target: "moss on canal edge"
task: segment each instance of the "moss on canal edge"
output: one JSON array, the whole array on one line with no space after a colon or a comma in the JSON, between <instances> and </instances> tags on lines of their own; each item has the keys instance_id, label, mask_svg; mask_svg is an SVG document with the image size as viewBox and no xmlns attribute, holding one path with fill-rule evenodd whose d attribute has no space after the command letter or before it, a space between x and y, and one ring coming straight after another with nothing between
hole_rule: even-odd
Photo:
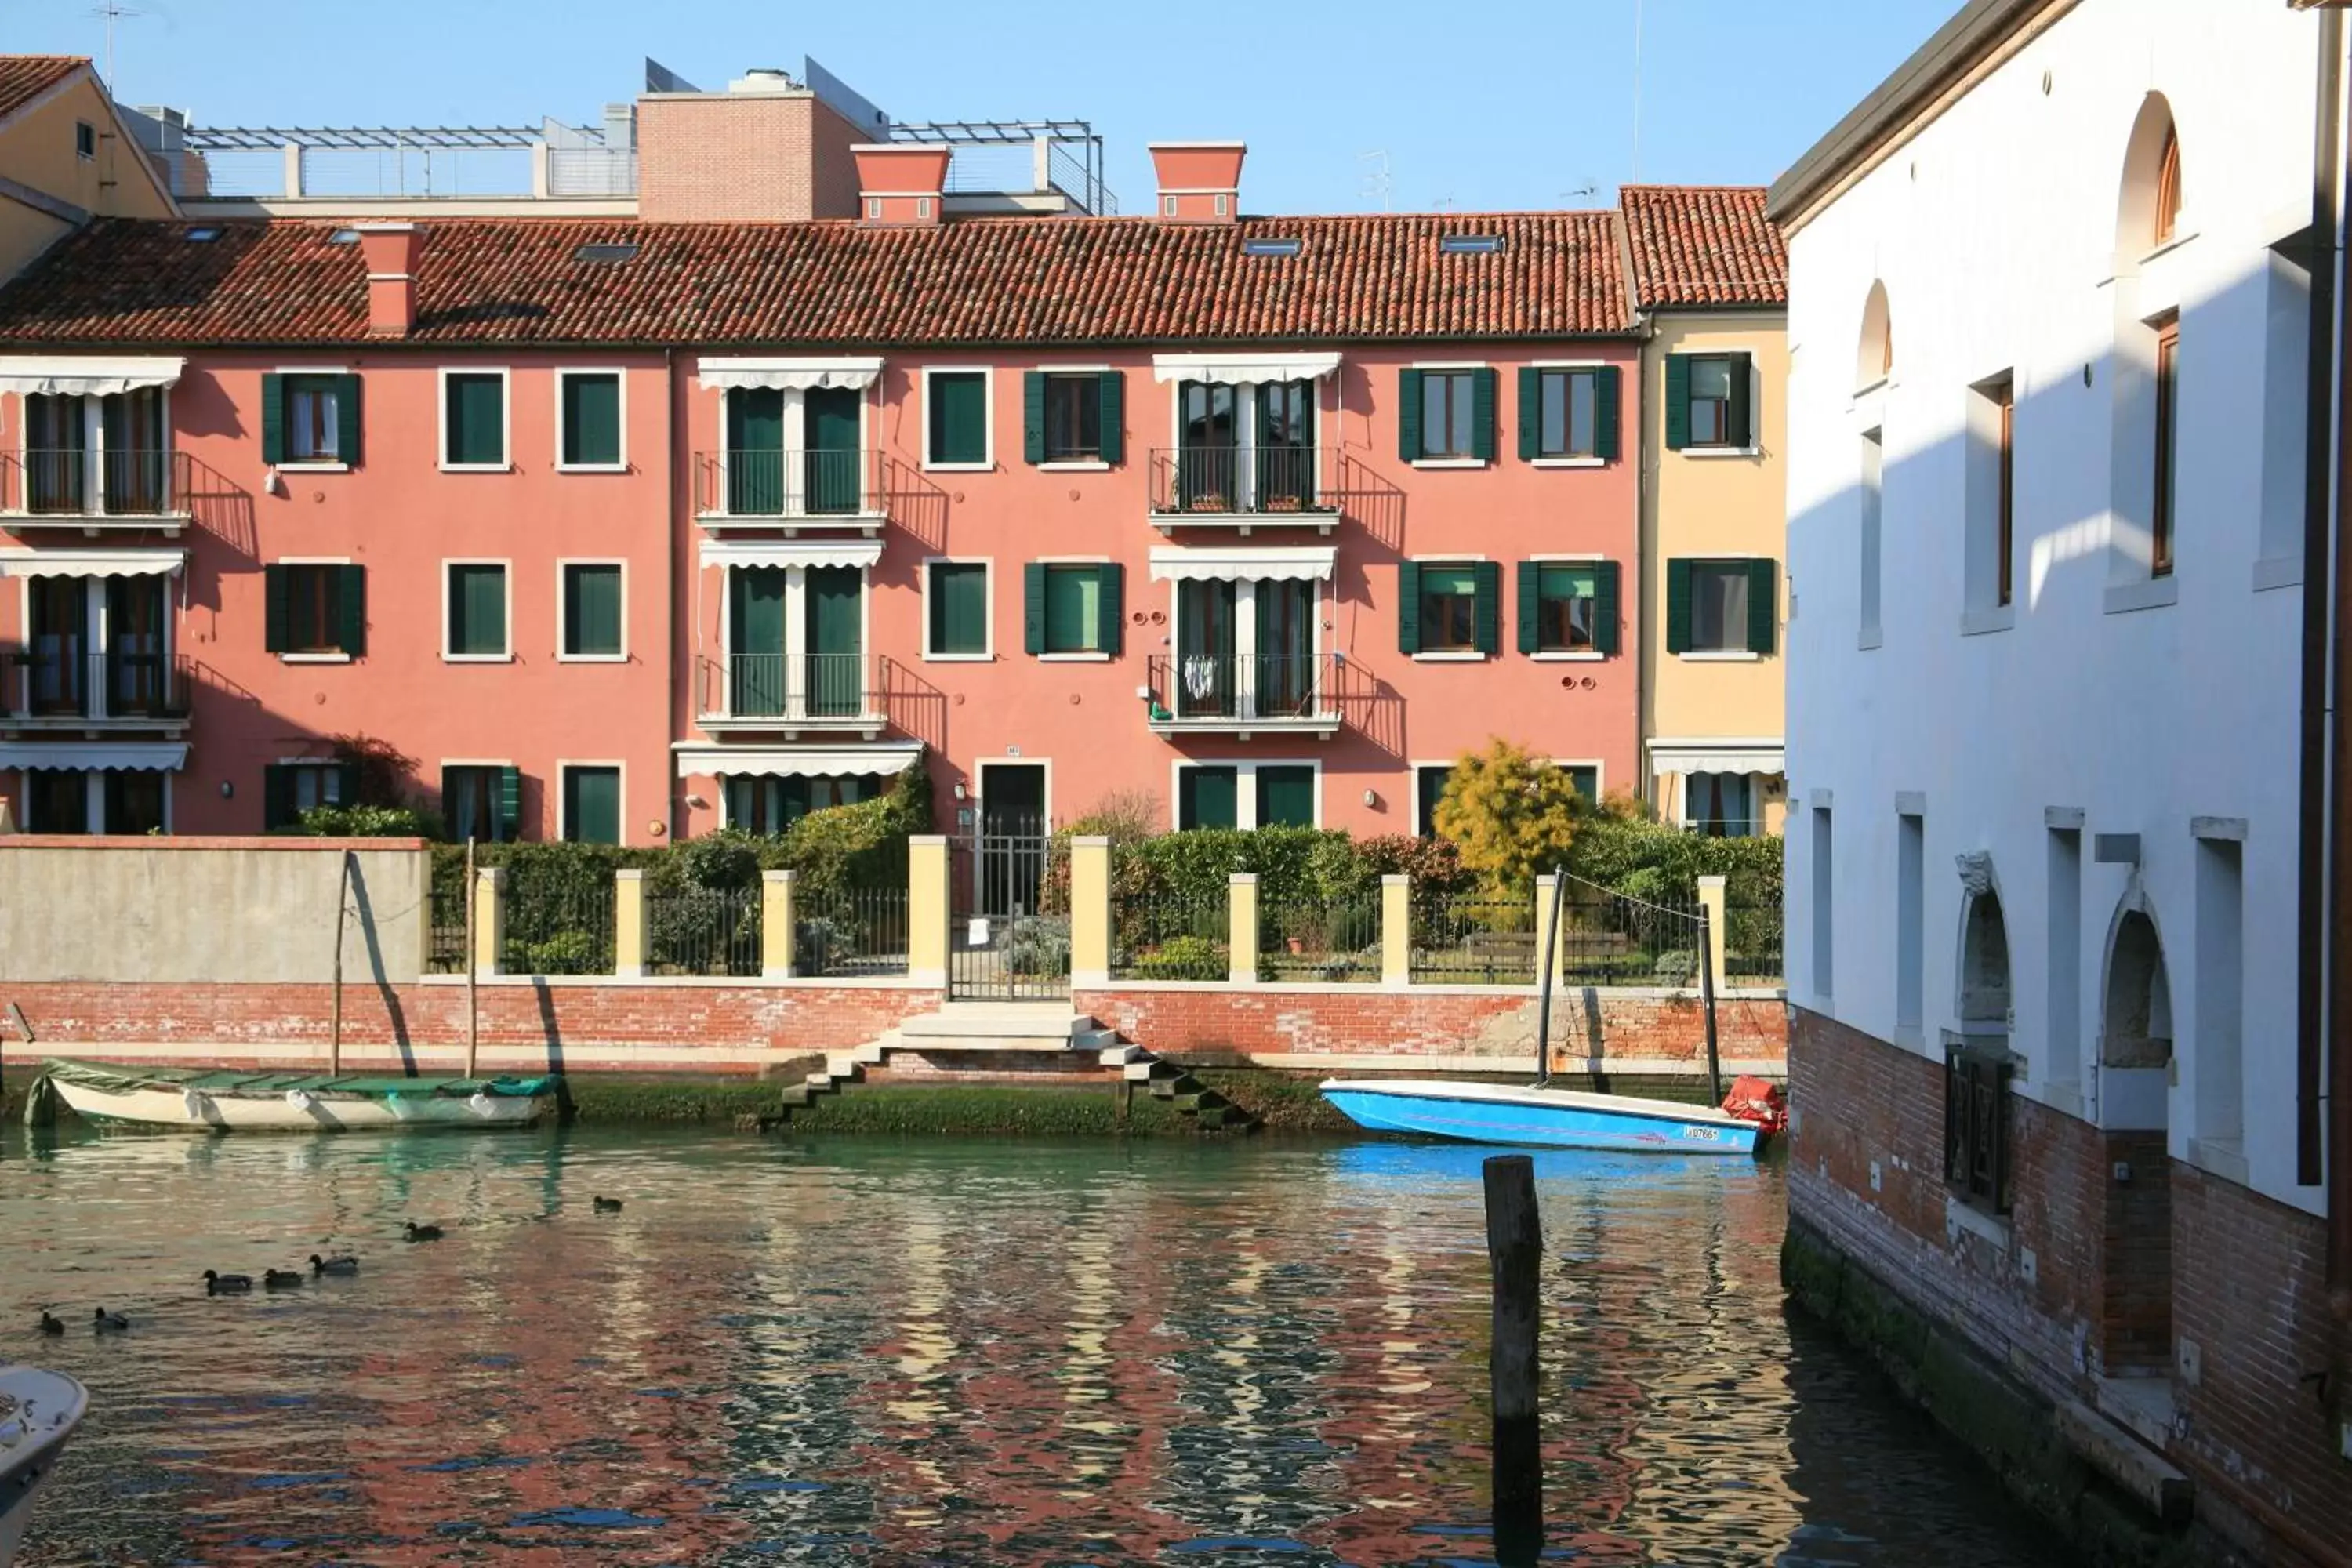
<instances>
[{"instance_id":1,"label":"moss on canal edge","mask_svg":"<svg viewBox=\"0 0 2352 1568\"><path fill-rule=\"evenodd\" d=\"M2085 1568L2212 1568L2245 1561L2200 1522L2170 1529L2095 1471L2071 1446L2048 1402L1991 1363L1953 1331L1929 1318L1801 1219L1790 1216L1784 1237L1780 1271L1790 1306L1807 1312L1877 1364L1906 1400L1920 1407L1990 1468L2007 1492L2079 1552Z\"/></svg>"}]
</instances>

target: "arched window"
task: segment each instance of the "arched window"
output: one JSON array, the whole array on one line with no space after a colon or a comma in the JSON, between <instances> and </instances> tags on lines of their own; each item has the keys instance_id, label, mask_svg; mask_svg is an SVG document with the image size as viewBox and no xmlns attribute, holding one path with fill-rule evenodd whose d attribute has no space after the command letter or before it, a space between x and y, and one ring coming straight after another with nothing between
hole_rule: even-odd
<instances>
[{"instance_id":1,"label":"arched window","mask_svg":"<svg viewBox=\"0 0 2352 1568\"><path fill-rule=\"evenodd\" d=\"M2009 953L2003 911L1998 891L1987 889L1970 899L1964 927L1958 1009L1964 1028L1972 1022L2006 1026L2011 1005Z\"/></svg>"},{"instance_id":2,"label":"arched window","mask_svg":"<svg viewBox=\"0 0 2352 1568\"><path fill-rule=\"evenodd\" d=\"M2142 258L2178 238L2182 199L2179 138L2169 102L2161 92L2150 92L2144 97L2126 144L2116 216L2115 255L2119 275L2134 275Z\"/></svg>"},{"instance_id":3,"label":"arched window","mask_svg":"<svg viewBox=\"0 0 2352 1568\"><path fill-rule=\"evenodd\" d=\"M2105 1066L2123 1068L2161 1068L2172 1056L2173 1026L2168 976L2158 933L2147 914L2134 909L2125 913L2116 925L2109 963L2102 1030L2102 1060Z\"/></svg>"},{"instance_id":4,"label":"arched window","mask_svg":"<svg viewBox=\"0 0 2352 1568\"><path fill-rule=\"evenodd\" d=\"M1873 385L1890 377L1894 362L1894 348L1887 295L1883 281L1874 281L1865 300L1857 354L1855 384L1858 388Z\"/></svg>"},{"instance_id":5,"label":"arched window","mask_svg":"<svg viewBox=\"0 0 2352 1568\"><path fill-rule=\"evenodd\" d=\"M2159 159L2154 199L2154 216L2151 249L2169 244L2176 237L2181 202L2179 148L2176 126L2167 123Z\"/></svg>"}]
</instances>

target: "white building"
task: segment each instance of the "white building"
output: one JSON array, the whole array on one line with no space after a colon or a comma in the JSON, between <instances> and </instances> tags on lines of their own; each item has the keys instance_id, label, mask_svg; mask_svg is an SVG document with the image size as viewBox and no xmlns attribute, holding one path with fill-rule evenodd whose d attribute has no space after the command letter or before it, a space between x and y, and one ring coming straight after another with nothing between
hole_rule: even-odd
<instances>
[{"instance_id":1,"label":"white building","mask_svg":"<svg viewBox=\"0 0 2352 1568\"><path fill-rule=\"evenodd\" d=\"M2285 1418L2339 1343L2326 1310L2317 1030L2302 1032L2303 655L2314 215L2316 144L2341 125L2321 64L2343 58L2338 21L2277 0L1976 0L1782 179L1771 198L1790 246L1788 951L1798 1132L1791 1163L1791 1219L2007 1362L2043 1394L2096 1405L2187 1480L2275 1510L2273 1542L2316 1521L2352 1540L2352 1475L2326 1421ZM2267 1332L2284 1337L2275 1354L2236 1348Z\"/></svg>"}]
</instances>

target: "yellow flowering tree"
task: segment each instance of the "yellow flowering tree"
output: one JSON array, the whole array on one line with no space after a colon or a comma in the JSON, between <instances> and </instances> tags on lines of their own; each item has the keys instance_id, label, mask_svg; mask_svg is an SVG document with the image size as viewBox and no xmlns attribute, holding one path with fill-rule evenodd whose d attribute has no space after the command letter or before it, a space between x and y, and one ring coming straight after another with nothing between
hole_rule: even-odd
<instances>
[{"instance_id":1,"label":"yellow flowering tree","mask_svg":"<svg viewBox=\"0 0 2352 1568\"><path fill-rule=\"evenodd\" d=\"M1436 830L1454 844L1462 864L1492 889L1516 891L1530 888L1534 878L1564 863L1585 805L1568 773L1499 735L1483 752L1466 753L1455 762L1434 813Z\"/></svg>"}]
</instances>

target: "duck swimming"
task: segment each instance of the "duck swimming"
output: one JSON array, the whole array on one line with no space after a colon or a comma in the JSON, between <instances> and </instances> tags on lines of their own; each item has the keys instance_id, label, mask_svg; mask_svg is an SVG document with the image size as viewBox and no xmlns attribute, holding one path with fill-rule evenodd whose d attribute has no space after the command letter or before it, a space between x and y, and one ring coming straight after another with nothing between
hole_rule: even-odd
<instances>
[{"instance_id":1,"label":"duck swimming","mask_svg":"<svg viewBox=\"0 0 2352 1568\"><path fill-rule=\"evenodd\" d=\"M64 1323L44 1309L40 1313L39 1331L42 1334L53 1336L61 1335L64 1331Z\"/></svg>"},{"instance_id":2,"label":"duck swimming","mask_svg":"<svg viewBox=\"0 0 2352 1568\"><path fill-rule=\"evenodd\" d=\"M99 1333L125 1331L130 1327L129 1319L120 1314L110 1312L100 1307L94 1310L94 1331Z\"/></svg>"},{"instance_id":3,"label":"duck swimming","mask_svg":"<svg viewBox=\"0 0 2352 1568\"><path fill-rule=\"evenodd\" d=\"M406 1222L405 1226L405 1238L412 1243L442 1239L444 1234L442 1227L431 1225L419 1225L415 1222Z\"/></svg>"},{"instance_id":4,"label":"duck swimming","mask_svg":"<svg viewBox=\"0 0 2352 1568\"><path fill-rule=\"evenodd\" d=\"M221 1274L208 1268L204 1275L208 1294L236 1293L251 1291L253 1281L250 1276L239 1274Z\"/></svg>"},{"instance_id":5,"label":"duck swimming","mask_svg":"<svg viewBox=\"0 0 2352 1568\"><path fill-rule=\"evenodd\" d=\"M327 1258L314 1253L309 1259L314 1276L336 1275L341 1276L355 1275L359 1270L359 1260L352 1255L337 1255Z\"/></svg>"},{"instance_id":6,"label":"duck swimming","mask_svg":"<svg viewBox=\"0 0 2352 1568\"><path fill-rule=\"evenodd\" d=\"M263 1282L266 1289L271 1290L299 1289L305 1283L305 1276L299 1271L282 1271L270 1268L266 1269Z\"/></svg>"},{"instance_id":7,"label":"duck swimming","mask_svg":"<svg viewBox=\"0 0 2352 1568\"><path fill-rule=\"evenodd\" d=\"M624 1209L624 1201L616 1198L608 1198L602 1195L595 1195L593 1199L593 1206L595 1213L618 1213Z\"/></svg>"}]
</instances>

